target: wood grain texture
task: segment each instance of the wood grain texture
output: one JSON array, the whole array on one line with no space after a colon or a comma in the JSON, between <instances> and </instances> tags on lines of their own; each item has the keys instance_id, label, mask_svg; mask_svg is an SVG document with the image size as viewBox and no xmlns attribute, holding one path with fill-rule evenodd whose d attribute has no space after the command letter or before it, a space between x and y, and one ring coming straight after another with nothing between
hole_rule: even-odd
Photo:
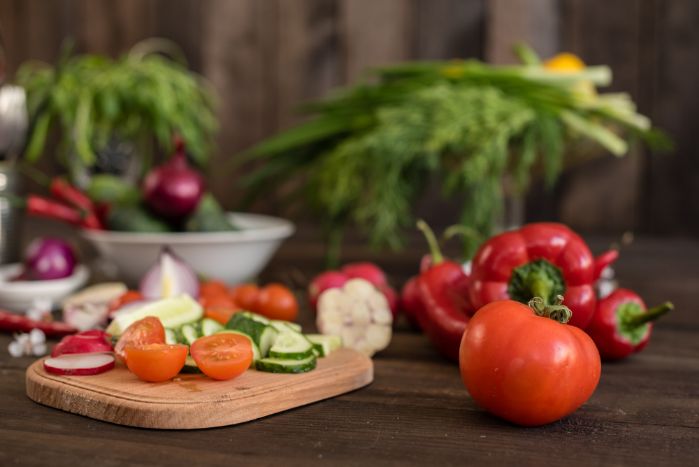
<instances>
[{"instance_id":1,"label":"wood grain texture","mask_svg":"<svg viewBox=\"0 0 699 467\"><path fill-rule=\"evenodd\" d=\"M238 424L339 395L370 384L373 379L373 366L370 358L350 349L342 349L325 358L319 359L317 368L311 372L290 375L248 371L239 377L228 381L215 381L201 374L181 374L172 381L161 383L149 383L141 381L121 364L113 370L94 376L72 377L49 374L43 369L43 359L38 360L26 370L26 391L29 398L41 404L104 421L135 427L167 429L196 429Z\"/></svg>"},{"instance_id":2,"label":"wood grain texture","mask_svg":"<svg viewBox=\"0 0 699 467\"><path fill-rule=\"evenodd\" d=\"M96 458L100 465L273 465L298 466L493 465L586 467L591 465L666 466L692 466L699 457L699 315L696 308L696 285L699 281L699 242L680 238L669 241L642 237L623 251L615 269L624 286L638 291L650 305L671 298L677 309L658 322L647 350L625 361L603 365L601 381L594 395L582 408L564 420L542 427L525 430L490 416L477 407L465 391L456 366L441 359L426 338L400 323L390 346L374 358L375 381L363 389L247 423L207 430L165 430L139 429L107 423L38 405L25 396L25 369L35 361L29 357L13 359L4 351L11 338L0 334L0 465L94 466ZM287 281L300 274L310 276L320 269L322 249L313 233L302 231L298 243L285 245L260 280ZM394 286L416 272L424 246L417 236L403 255L383 253L370 257L365 245L357 243L347 250L348 259L373 259L385 267ZM612 237L587 237L594 253L608 247ZM304 305L299 319L310 329L313 314ZM455 245L447 244L446 254L454 251Z\"/></svg>"}]
</instances>

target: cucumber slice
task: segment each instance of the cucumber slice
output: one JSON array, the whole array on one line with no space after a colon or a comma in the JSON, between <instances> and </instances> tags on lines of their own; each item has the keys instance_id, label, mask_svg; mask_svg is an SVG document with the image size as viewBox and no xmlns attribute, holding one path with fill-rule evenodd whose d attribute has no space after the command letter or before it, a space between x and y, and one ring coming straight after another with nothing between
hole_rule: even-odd
<instances>
[{"instance_id":1,"label":"cucumber slice","mask_svg":"<svg viewBox=\"0 0 699 467\"><path fill-rule=\"evenodd\" d=\"M342 347L342 340L340 336L334 335L310 334L304 335L313 345L316 350L321 353L320 357L325 357L334 351Z\"/></svg>"},{"instance_id":2,"label":"cucumber slice","mask_svg":"<svg viewBox=\"0 0 699 467\"><path fill-rule=\"evenodd\" d=\"M248 312L240 312L235 314L227 324L226 328L238 331L248 335L259 348L261 356L265 357L273 344L278 333L273 327L268 324L269 320L259 315Z\"/></svg>"},{"instance_id":3,"label":"cucumber slice","mask_svg":"<svg viewBox=\"0 0 699 467\"><path fill-rule=\"evenodd\" d=\"M297 323L281 320L270 320L270 325L274 327L277 331L282 332L288 329L290 329L301 334L302 330L302 326Z\"/></svg>"},{"instance_id":4,"label":"cucumber slice","mask_svg":"<svg viewBox=\"0 0 699 467\"><path fill-rule=\"evenodd\" d=\"M201 334L204 336L208 336L216 333L224 329L223 325L216 321L208 318L204 318L201 323Z\"/></svg>"},{"instance_id":5,"label":"cucumber slice","mask_svg":"<svg viewBox=\"0 0 699 467\"><path fill-rule=\"evenodd\" d=\"M186 344L190 345L194 343L200 336L200 335L196 327L192 324L184 324L180 330Z\"/></svg>"},{"instance_id":6,"label":"cucumber slice","mask_svg":"<svg viewBox=\"0 0 699 467\"><path fill-rule=\"evenodd\" d=\"M311 356L302 360L294 360L271 358L265 358L256 362L256 370L275 373L301 373L310 371L315 369L317 361L316 356Z\"/></svg>"},{"instance_id":7,"label":"cucumber slice","mask_svg":"<svg viewBox=\"0 0 699 467\"><path fill-rule=\"evenodd\" d=\"M172 330L174 329L165 329L165 336L166 344L175 344L179 343L176 331Z\"/></svg>"},{"instance_id":8,"label":"cucumber slice","mask_svg":"<svg viewBox=\"0 0 699 467\"><path fill-rule=\"evenodd\" d=\"M278 335L278 331L271 326L266 326L260 335L258 344L260 348L261 356L267 356L269 351L274 344L276 340Z\"/></svg>"},{"instance_id":9,"label":"cucumber slice","mask_svg":"<svg viewBox=\"0 0 699 467\"><path fill-rule=\"evenodd\" d=\"M201 371L194 360L191 356L192 355L187 355L184 367L180 370L180 373L201 373Z\"/></svg>"},{"instance_id":10,"label":"cucumber slice","mask_svg":"<svg viewBox=\"0 0 699 467\"><path fill-rule=\"evenodd\" d=\"M281 359L303 360L309 357L314 356L312 343L299 333L288 330L278 334L273 346L269 349L269 357Z\"/></svg>"},{"instance_id":11,"label":"cucumber slice","mask_svg":"<svg viewBox=\"0 0 699 467\"><path fill-rule=\"evenodd\" d=\"M137 308L131 312L117 316L108 327L106 332L114 336L119 336L134 322L149 316L153 316L159 318L165 328L176 328L184 324L193 322L202 318L203 314L203 310L200 304L187 295L181 295L181 296L163 299L149 303Z\"/></svg>"},{"instance_id":12,"label":"cucumber slice","mask_svg":"<svg viewBox=\"0 0 699 467\"><path fill-rule=\"evenodd\" d=\"M240 335L245 337L249 339L252 345L253 353L253 361L250 367L254 367L255 362L259 360L261 357L259 348L249 335L235 330L224 329L217 332L217 334L222 333L231 333Z\"/></svg>"}]
</instances>

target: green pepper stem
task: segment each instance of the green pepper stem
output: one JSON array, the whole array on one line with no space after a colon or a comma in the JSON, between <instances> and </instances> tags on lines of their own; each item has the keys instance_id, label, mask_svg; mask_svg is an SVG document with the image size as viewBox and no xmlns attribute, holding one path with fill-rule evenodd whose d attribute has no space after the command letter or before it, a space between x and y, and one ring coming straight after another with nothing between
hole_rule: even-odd
<instances>
[{"instance_id":1,"label":"green pepper stem","mask_svg":"<svg viewBox=\"0 0 699 467\"><path fill-rule=\"evenodd\" d=\"M417 228L423 233L428 244L432 260L432 264L438 264L443 262L444 258L439 246L438 242L434 233L427 223L421 219L417 221Z\"/></svg>"},{"instance_id":2,"label":"green pepper stem","mask_svg":"<svg viewBox=\"0 0 699 467\"><path fill-rule=\"evenodd\" d=\"M670 302L666 302L651 309L646 310L646 312L626 319L625 324L630 327L638 327L655 320L661 316L674 309L674 305Z\"/></svg>"},{"instance_id":3,"label":"green pepper stem","mask_svg":"<svg viewBox=\"0 0 699 467\"><path fill-rule=\"evenodd\" d=\"M533 297L542 297L547 304L550 296L552 289L552 284L550 280L543 274L537 271L530 274L528 278L529 288L531 293Z\"/></svg>"}]
</instances>

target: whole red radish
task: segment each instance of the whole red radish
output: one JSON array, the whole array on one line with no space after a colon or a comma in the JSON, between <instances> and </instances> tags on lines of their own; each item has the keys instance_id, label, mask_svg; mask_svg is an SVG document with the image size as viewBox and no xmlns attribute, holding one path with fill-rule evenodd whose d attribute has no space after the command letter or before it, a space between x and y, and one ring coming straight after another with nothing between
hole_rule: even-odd
<instances>
[{"instance_id":1,"label":"whole red radish","mask_svg":"<svg viewBox=\"0 0 699 467\"><path fill-rule=\"evenodd\" d=\"M399 301L398 296L395 290L391 286L387 284L382 284L384 285L377 286L378 290L382 292L386 299L389 305L389 307L393 316L394 322L399 312Z\"/></svg>"},{"instance_id":2,"label":"whole red radish","mask_svg":"<svg viewBox=\"0 0 699 467\"><path fill-rule=\"evenodd\" d=\"M402 289L400 299L400 308L406 316L410 324L416 329L420 329L419 320L418 315L423 312L423 306L419 295L419 291L417 281L417 276L413 276L405 283Z\"/></svg>"},{"instance_id":3,"label":"whole red radish","mask_svg":"<svg viewBox=\"0 0 699 467\"><path fill-rule=\"evenodd\" d=\"M186 159L182 142L178 142L176 153L165 163L152 169L145 178L143 186L144 196L148 207L157 214L165 218L177 220L184 218L195 210L204 192L204 181L201 175L189 166Z\"/></svg>"},{"instance_id":4,"label":"whole red radish","mask_svg":"<svg viewBox=\"0 0 699 467\"><path fill-rule=\"evenodd\" d=\"M329 289L343 287L344 285L349 279L347 275L338 271L325 271L314 278L308 286L308 290L309 300L312 308L316 310L318 299L322 292Z\"/></svg>"},{"instance_id":5,"label":"whole red radish","mask_svg":"<svg viewBox=\"0 0 699 467\"><path fill-rule=\"evenodd\" d=\"M374 264L369 262L358 262L346 264L340 271L350 278L359 278L364 279L371 283L376 287L380 287L385 284L387 284L387 280L385 274L381 268Z\"/></svg>"}]
</instances>

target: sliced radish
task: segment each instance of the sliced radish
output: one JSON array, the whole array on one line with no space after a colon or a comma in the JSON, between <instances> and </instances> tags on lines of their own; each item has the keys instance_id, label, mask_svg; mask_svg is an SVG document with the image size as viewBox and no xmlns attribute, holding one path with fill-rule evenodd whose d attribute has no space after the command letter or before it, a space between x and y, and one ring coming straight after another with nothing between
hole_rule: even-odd
<instances>
[{"instance_id":1,"label":"sliced radish","mask_svg":"<svg viewBox=\"0 0 699 467\"><path fill-rule=\"evenodd\" d=\"M64 337L53 349L51 353L51 357L57 357L61 355L68 354L108 353L114 349L109 341L109 335L103 331L95 330L93 331L87 331L73 335Z\"/></svg>"},{"instance_id":2,"label":"sliced radish","mask_svg":"<svg viewBox=\"0 0 699 467\"><path fill-rule=\"evenodd\" d=\"M82 376L99 374L105 372L114 368L115 364L114 356L110 354L70 354L44 360L44 369L49 373L60 375Z\"/></svg>"},{"instance_id":3,"label":"sliced radish","mask_svg":"<svg viewBox=\"0 0 699 467\"><path fill-rule=\"evenodd\" d=\"M392 316L387 299L377 288L364 279L352 279L341 288L328 289L320 295L318 303L317 326L321 333L331 335L338 335L342 337L343 345L362 352L369 356L387 347L392 337Z\"/></svg>"}]
</instances>

